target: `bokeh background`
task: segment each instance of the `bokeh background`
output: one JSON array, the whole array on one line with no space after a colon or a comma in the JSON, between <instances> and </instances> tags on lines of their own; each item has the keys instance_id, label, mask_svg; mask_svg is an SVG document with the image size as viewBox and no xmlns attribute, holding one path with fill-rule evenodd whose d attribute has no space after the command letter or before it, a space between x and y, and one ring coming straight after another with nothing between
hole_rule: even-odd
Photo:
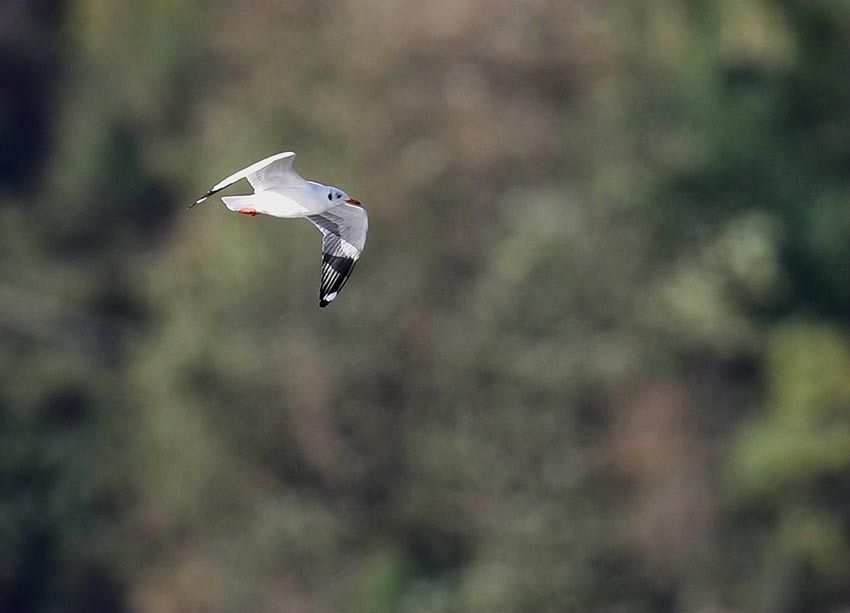
<instances>
[{"instance_id":1,"label":"bokeh background","mask_svg":"<svg viewBox=\"0 0 850 613\"><path fill-rule=\"evenodd\" d=\"M433 0L255 0L235 1L3 0L0 4L0 611L12 613L348 612L353 613L700 612L846 613L850 607L850 5L846 0ZM346 289L329 309L317 309L320 235L307 223L231 215L217 200L188 212L183 207L223 176L259 158L291 148L303 176L341 186L368 206L372 226L365 254Z\"/></svg>"}]
</instances>

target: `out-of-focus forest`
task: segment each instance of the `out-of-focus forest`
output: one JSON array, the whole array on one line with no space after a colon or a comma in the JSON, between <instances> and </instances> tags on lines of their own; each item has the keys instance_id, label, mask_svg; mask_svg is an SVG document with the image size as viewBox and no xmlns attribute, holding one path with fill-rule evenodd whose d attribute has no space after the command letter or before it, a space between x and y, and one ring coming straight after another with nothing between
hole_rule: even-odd
<instances>
[{"instance_id":1,"label":"out-of-focus forest","mask_svg":"<svg viewBox=\"0 0 850 613\"><path fill-rule=\"evenodd\" d=\"M382 613L728 612L841 613L850 610L850 9L846 0L433 0L257 0L233 1L3 0L0 9L0 607L3 613L193 612ZM372 223L366 250L346 289L329 309L317 309L321 237L307 222L232 215L216 200L187 212L184 205L235 169L284 149L299 152L296 168L306 177L340 186L367 206Z\"/></svg>"}]
</instances>

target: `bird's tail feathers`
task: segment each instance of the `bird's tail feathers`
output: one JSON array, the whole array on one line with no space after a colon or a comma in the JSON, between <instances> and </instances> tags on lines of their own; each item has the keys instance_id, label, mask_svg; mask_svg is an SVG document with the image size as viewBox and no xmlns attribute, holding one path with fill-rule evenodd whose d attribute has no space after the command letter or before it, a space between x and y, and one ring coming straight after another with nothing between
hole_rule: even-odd
<instances>
[{"instance_id":1,"label":"bird's tail feathers","mask_svg":"<svg viewBox=\"0 0 850 613\"><path fill-rule=\"evenodd\" d=\"M257 203L258 201L255 195L244 195L240 196L225 196L221 198L227 208L232 211L237 212L243 208L253 208L259 210Z\"/></svg>"}]
</instances>

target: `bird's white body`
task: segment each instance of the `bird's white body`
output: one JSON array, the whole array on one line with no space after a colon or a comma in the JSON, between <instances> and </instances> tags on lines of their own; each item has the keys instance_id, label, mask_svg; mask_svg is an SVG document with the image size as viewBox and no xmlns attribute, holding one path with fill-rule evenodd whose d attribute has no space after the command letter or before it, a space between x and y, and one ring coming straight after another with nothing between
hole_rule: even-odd
<instances>
[{"instance_id":1,"label":"bird's white body","mask_svg":"<svg viewBox=\"0 0 850 613\"><path fill-rule=\"evenodd\" d=\"M327 195L332 187L309 181L305 181L305 185L297 187L273 187L244 196L228 196L222 197L225 207L237 213L240 209L249 208L253 209L258 213L284 218L297 218L312 215L321 214L331 209L337 204L327 200Z\"/></svg>"},{"instance_id":2,"label":"bird's white body","mask_svg":"<svg viewBox=\"0 0 850 613\"><path fill-rule=\"evenodd\" d=\"M323 263L319 305L323 307L336 298L349 276L364 247L368 228L368 216L358 201L350 198L346 193L335 187L303 179L291 168L296 154L292 152L284 152L269 157L231 175L217 184L191 206L201 203L212 195L243 179L247 179L254 189L253 195L225 196L221 198L228 210L249 215L264 214L282 218L306 218L323 233Z\"/></svg>"}]
</instances>

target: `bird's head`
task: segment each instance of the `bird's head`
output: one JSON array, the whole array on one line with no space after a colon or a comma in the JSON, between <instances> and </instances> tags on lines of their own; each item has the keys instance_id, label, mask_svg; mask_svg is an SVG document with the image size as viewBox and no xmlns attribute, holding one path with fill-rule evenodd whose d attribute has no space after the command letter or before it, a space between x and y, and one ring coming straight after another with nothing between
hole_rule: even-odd
<instances>
[{"instance_id":1,"label":"bird's head","mask_svg":"<svg viewBox=\"0 0 850 613\"><path fill-rule=\"evenodd\" d=\"M344 203L357 206L362 206L359 201L350 197L347 193L340 189L329 185L327 196L329 201L335 204L340 204Z\"/></svg>"}]
</instances>

